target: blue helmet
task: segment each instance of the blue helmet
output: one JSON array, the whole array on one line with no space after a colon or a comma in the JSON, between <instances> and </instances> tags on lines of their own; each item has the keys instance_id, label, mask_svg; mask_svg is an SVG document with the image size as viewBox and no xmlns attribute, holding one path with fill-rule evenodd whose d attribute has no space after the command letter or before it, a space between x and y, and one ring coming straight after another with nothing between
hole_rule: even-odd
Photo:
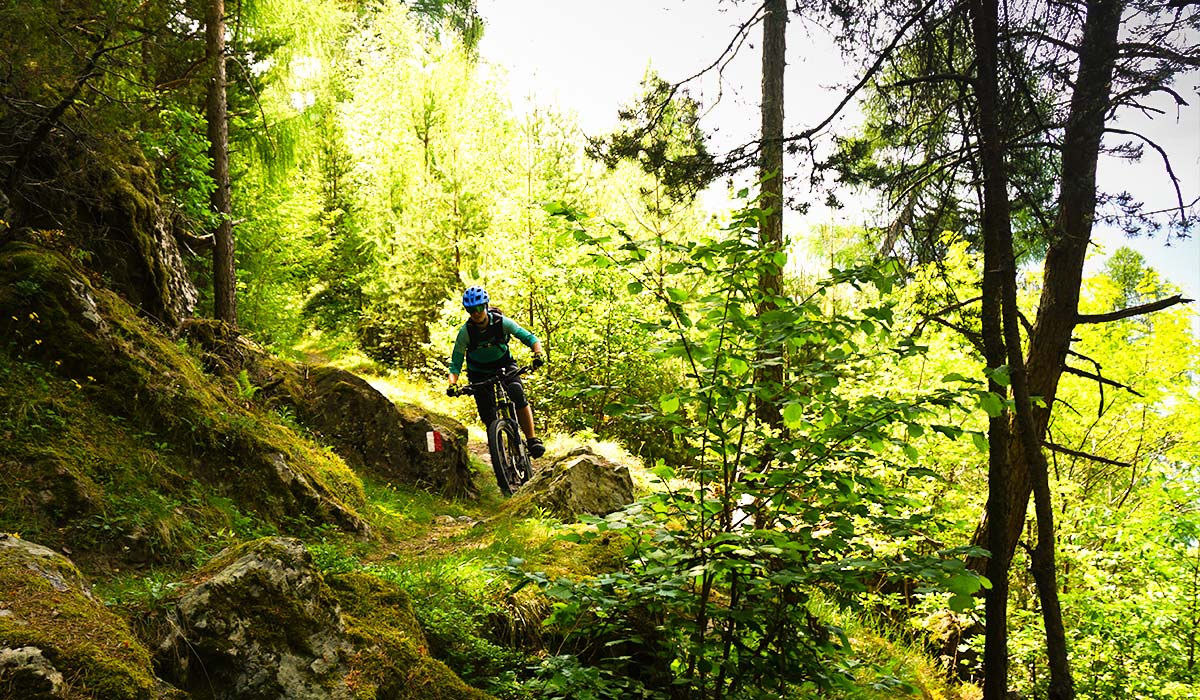
<instances>
[{"instance_id":1,"label":"blue helmet","mask_svg":"<svg viewBox=\"0 0 1200 700\"><path fill-rule=\"evenodd\" d=\"M481 287L477 286L473 286L465 290L462 299L464 308L468 308L474 306L489 304L490 300L488 293Z\"/></svg>"}]
</instances>

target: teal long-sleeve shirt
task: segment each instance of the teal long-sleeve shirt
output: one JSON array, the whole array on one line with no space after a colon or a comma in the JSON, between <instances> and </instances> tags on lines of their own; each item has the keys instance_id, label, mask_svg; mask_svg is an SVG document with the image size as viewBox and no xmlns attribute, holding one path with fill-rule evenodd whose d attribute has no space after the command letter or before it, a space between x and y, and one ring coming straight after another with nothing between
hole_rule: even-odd
<instances>
[{"instance_id":1,"label":"teal long-sleeve shirt","mask_svg":"<svg viewBox=\"0 0 1200 700\"><path fill-rule=\"evenodd\" d=\"M515 337L528 347L532 348L539 341L536 336L506 316L498 317L489 314L489 326L497 323L503 323L503 343L490 342L489 338L494 331L489 327L489 331L484 333L485 340L477 347L468 353L469 341L468 321L459 330L453 348L449 370L450 374L460 374L465 360L468 372L477 372L486 371L487 366L511 356L507 343L510 337Z\"/></svg>"}]
</instances>

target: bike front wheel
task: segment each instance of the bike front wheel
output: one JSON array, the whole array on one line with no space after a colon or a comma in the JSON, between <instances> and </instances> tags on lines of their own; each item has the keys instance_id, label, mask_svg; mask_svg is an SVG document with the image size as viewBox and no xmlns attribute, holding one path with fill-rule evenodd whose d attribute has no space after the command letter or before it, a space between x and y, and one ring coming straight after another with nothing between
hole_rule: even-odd
<instances>
[{"instance_id":1,"label":"bike front wheel","mask_svg":"<svg viewBox=\"0 0 1200 700\"><path fill-rule=\"evenodd\" d=\"M530 473L528 458L520 441L520 433L514 422L507 420L496 420L489 425L487 435L490 455L498 486L505 495L509 496L529 478Z\"/></svg>"}]
</instances>

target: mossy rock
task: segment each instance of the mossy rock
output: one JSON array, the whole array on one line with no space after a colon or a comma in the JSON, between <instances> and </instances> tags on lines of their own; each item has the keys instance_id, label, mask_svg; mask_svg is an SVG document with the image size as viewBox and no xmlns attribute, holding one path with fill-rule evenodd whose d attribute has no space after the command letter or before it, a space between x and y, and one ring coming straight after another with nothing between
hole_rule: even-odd
<instances>
[{"instance_id":1,"label":"mossy rock","mask_svg":"<svg viewBox=\"0 0 1200 700\"><path fill-rule=\"evenodd\" d=\"M364 573L332 575L326 581L301 542L283 537L248 542L223 552L188 580L192 587L178 594L173 607L174 624L158 626L165 636L156 642L156 657L165 677L184 689L218 700L320 700L340 698L483 700L488 696L466 685L443 664L431 658L407 597L394 585Z\"/></svg>"},{"instance_id":2,"label":"mossy rock","mask_svg":"<svg viewBox=\"0 0 1200 700\"><path fill-rule=\"evenodd\" d=\"M512 512L529 512L536 506L554 514L568 523L584 514L603 516L616 511L634 502L632 478L628 468L596 454L586 447L582 447L551 460L548 465L537 465L533 478L521 488L509 506Z\"/></svg>"},{"instance_id":3,"label":"mossy rock","mask_svg":"<svg viewBox=\"0 0 1200 700\"><path fill-rule=\"evenodd\" d=\"M303 425L329 443L342 458L356 470L382 482L415 485L446 496L474 498L479 494L467 449L467 430L460 422L407 405L396 405L369 383L351 372L328 366L307 366L274 357L218 322L195 320L183 324L182 333L199 348L206 370L229 385L235 385L261 407L286 407ZM427 434L433 430L442 435L442 450L430 452L427 448Z\"/></svg>"},{"instance_id":4,"label":"mossy rock","mask_svg":"<svg viewBox=\"0 0 1200 700\"><path fill-rule=\"evenodd\" d=\"M142 314L172 328L192 313L199 295L184 264L176 239L179 220L164 205L152 167L138 148L129 146L105 147L97 141L88 149L43 147L33 165L38 174L23 184L5 218L23 237L52 245L73 257L86 261L90 270ZM31 186L31 179L52 186Z\"/></svg>"},{"instance_id":5,"label":"mossy rock","mask_svg":"<svg viewBox=\"0 0 1200 700\"><path fill-rule=\"evenodd\" d=\"M476 497L478 493L466 448L468 430L456 421L408 406L395 406L381 393L360 377L334 367L315 367L310 374L309 390L299 406L301 414L310 425L329 438L346 460L382 481L418 485L450 497ZM442 438L442 450L428 451L426 434L435 430Z\"/></svg>"},{"instance_id":6,"label":"mossy rock","mask_svg":"<svg viewBox=\"0 0 1200 700\"><path fill-rule=\"evenodd\" d=\"M41 546L10 535L0 535L0 646L0 654L9 660L0 664L0 697L56 697L83 700L149 700L160 696L159 683L153 674L150 653L135 637L127 624L94 599L80 571L65 557ZM29 670L43 668L44 675Z\"/></svg>"},{"instance_id":7,"label":"mossy rock","mask_svg":"<svg viewBox=\"0 0 1200 700\"><path fill-rule=\"evenodd\" d=\"M189 692L202 692L211 687L214 698L253 700L346 697L334 691L348 670L347 658L352 650L344 638L344 627L336 600L313 565L311 556L299 540L273 538L247 543L225 551L193 578L197 585L179 596L175 609L176 624L157 646L158 663L166 678Z\"/></svg>"},{"instance_id":8,"label":"mossy rock","mask_svg":"<svg viewBox=\"0 0 1200 700\"><path fill-rule=\"evenodd\" d=\"M332 576L327 580L341 602L347 633L357 650L351 660L352 670L346 681L356 698L386 700L484 700L489 695L467 685L443 663L430 656L427 642L406 594L395 585L365 573L351 573Z\"/></svg>"}]
</instances>

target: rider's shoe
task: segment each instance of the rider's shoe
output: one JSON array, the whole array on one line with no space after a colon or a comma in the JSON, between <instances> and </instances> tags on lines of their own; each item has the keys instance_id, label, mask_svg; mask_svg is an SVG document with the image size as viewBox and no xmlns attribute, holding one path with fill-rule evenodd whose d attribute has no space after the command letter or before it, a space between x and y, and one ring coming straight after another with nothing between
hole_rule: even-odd
<instances>
[{"instance_id":1,"label":"rider's shoe","mask_svg":"<svg viewBox=\"0 0 1200 700\"><path fill-rule=\"evenodd\" d=\"M530 456L535 459L542 457L545 452L545 446L539 438L534 437L527 440L527 446Z\"/></svg>"}]
</instances>

